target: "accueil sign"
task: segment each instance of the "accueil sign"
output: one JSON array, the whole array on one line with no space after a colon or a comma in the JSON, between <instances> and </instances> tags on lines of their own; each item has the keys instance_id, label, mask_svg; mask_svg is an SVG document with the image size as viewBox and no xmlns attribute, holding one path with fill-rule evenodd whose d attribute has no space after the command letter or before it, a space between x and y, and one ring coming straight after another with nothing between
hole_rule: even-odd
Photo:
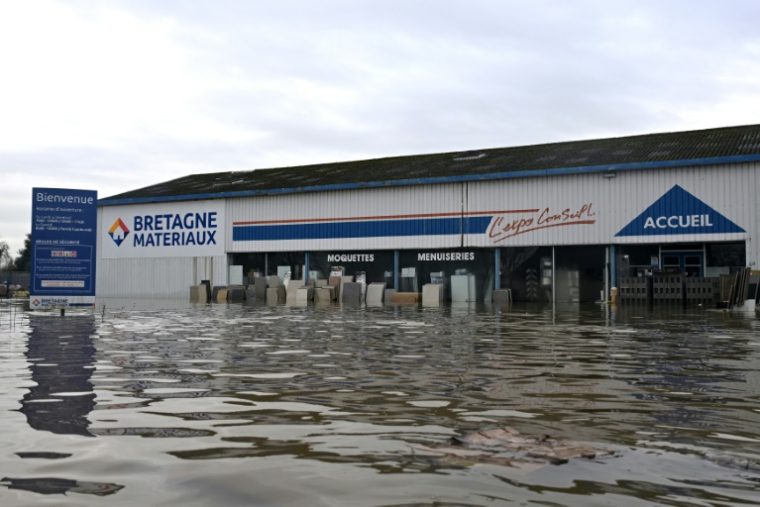
<instances>
[{"instance_id":1,"label":"accueil sign","mask_svg":"<svg viewBox=\"0 0 760 507\"><path fill-rule=\"evenodd\" d=\"M714 227L711 222L710 215L706 214L700 215L680 215L652 217L647 217L644 224L644 229L652 228L663 229L677 229L679 228L686 229L694 227Z\"/></svg>"},{"instance_id":2,"label":"accueil sign","mask_svg":"<svg viewBox=\"0 0 760 507\"><path fill-rule=\"evenodd\" d=\"M101 228L103 252L103 258L139 258L162 257L211 256L224 255L224 205L222 201L195 201L184 203L169 203L135 206L124 206L104 207Z\"/></svg>"},{"instance_id":3,"label":"accueil sign","mask_svg":"<svg viewBox=\"0 0 760 507\"><path fill-rule=\"evenodd\" d=\"M742 234L746 231L721 213L678 185L675 185L641 213L616 234L616 237L629 237L667 235L671 236L701 234Z\"/></svg>"}]
</instances>

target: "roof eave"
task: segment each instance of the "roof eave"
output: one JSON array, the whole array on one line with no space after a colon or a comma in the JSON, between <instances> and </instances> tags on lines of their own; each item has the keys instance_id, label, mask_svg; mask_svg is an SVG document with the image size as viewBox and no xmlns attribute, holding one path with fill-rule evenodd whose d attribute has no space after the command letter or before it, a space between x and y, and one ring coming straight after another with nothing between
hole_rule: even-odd
<instances>
[{"instance_id":1,"label":"roof eave","mask_svg":"<svg viewBox=\"0 0 760 507\"><path fill-rule=\"evenodd\" d=\"M644 170L649 169L755 162L760 161L760 154L750 154L715 157L665 161L612 164L504 172L484 174L474 174L424 178L363 182L261 190L250 190L183 195L141 197L117 199L102 199L98 201L98 206L152 203L262 196L314 192L334 191L355 189L420 185L509 179L531 177L568 175L590 173L601 173L615 171Z\"/></svg>"}]
</instances>

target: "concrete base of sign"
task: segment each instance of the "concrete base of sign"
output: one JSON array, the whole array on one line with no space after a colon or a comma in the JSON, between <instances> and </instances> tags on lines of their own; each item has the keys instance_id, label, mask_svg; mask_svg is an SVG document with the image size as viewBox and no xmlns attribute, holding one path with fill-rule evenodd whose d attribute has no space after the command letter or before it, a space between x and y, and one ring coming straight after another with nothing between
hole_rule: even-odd
<instances>
[{"instance_id":1,"label":"concrete base of sign","mask_svg":"<svg viewBox=\"0 0 760 507\"><path fill-rule=\"evenodd\" d=\"M341 299L342 302L348 304L357 304L361 303L362 288L362 284L357 282L343 281L342 285L341 294L342 294Z\"/></svg>"},{"instance_id":2,"label":"concrete base of sign","mask_svg":"<svg viewBox=\"0 0 760 507\"><path fill-rule=\"evenodd\" d=\"M392 296L390 302L393 304L416 304L420 302L420 294L415 292L395 292Z\"/></svg>"},{"instance_id":3,"label":"concrete base of sign","mask_svg":"<svg viewBox=\"0 0 760 507\"><path fill-rule=\"evenodd\" d=\"M267 279L263 277L255 277L252 284L249 285L249 289L253 289L255 295L255 299L262 301L264 301L266 297Z\"/></svg>"},{"instance_id":4,"label":"concrete base of sign","mask_svg":"<svg viewBox=\"0 0 760 507\"><path fill-rule=\"evenodd\" d=\"M507 305L512 303L511 289L504 289L500 290L493 290L492 300L494 304Z\"/></svg>"},{"instance_id":5,"label":"concrete base of sign","mask_svg":"<svg viewBox=\"0 0 760 507\"><path fill-rule=\"evenodd\" d=\"M315 280L314 281L314 285L317 289L318 288L324 287L328 285L328 281L324 279L317 279Z\"/></svg>"},{"instance_id":6,"label":"concrete base of sign","mask_svg":"<svg viewBox=\"0 0 760 507\"><path fill-rule=\"evenodd\" d=\"M276 287L280 285L280 281L278 276L276 275L271 275L266 278L267 280L267 286L271 288Z\"/></svg>"},{"instance_id":7,"label":"concrete base of sign","mask_svg":"<svg viewBox=\"0 0 760 507\"><path fill-rule=\"evenodd\" d=\"M285 287L281 285L276 286L267 288L266 295L266 304L273 304L284 303L286 299L285 291Z\"/></svg>"},{"instance_id":8,"label":"concrete base of sign","mask_svg":"<svg viewBox=\"0 0 760 507\"><path fill-rule=\"evenodd\" d=\"M441 284L423 284L422 299L422 304L425 306L439 306L443 302L444 296L444 286Z\"/></svg>"},{"instance_id":9,"label":"concrete base of sign","mask_svg":"<svg viewBox=\"0 0 760 507\"><path fill-rule=\"evenodd\" d=\"M228 289L224 288L220 288L216 290L216 297L215 301L219 303L226 303L228 298Z\"/></svg>"},{"instance_id":10,"label":"concrete base of sign","mask_svg":"<svg viewBox=\"0 0 760 507\"><path fill-rule=\"evenodd\" d=\"M366 303L369 305L382 305L384 300L384 296L386 285L386 283L370 283L366 289Z\"/></svg>"},{"instance_id":11,"label":"concrete base of sign","mask_svg":"<svg viewBox=\"0 0 760 507\"><path fill-rule=\"evenodd\" d=\"M314 296L314 289L311 287L301 287L296 290L296 302L304 302L311 301Z\"/></svg>"}]
</instances>

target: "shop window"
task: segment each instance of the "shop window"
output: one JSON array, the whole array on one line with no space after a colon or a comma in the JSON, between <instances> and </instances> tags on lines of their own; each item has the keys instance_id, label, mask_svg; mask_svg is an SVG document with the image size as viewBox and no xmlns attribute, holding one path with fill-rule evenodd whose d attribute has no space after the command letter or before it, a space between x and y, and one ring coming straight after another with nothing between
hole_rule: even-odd
<instances>
[{"instance_id":1,"label":"shop window","mask_svg":"<svg viewBox=\"0 0 760 507\"><path fill-rule=\"evenodd\" d=\"M449 250L405 250L400 252L399 291L421 292L423 284L436 283L443 283L445 300L458 302L490 300L494 284L494 249L451 249Z\"/></svg>"},{"instance_id":2,"label":"shop window","mask_svg":"<svg viewBox=\"0 0 760 507\"><path fill-rule=\"evenodd\" d=\"M746 250L744 242L735 242L731 243L721 243L707 244L705 247L707 272L714 276L721 274L726 274L733 273L746 266Z\"/></svg>"},{"instance_id":3,"label":"shop window","mask_svg":"<svg viewBox=\"0 0 760 507\"><path fill-rule=\"evenodd\" d=\"M501 248L500 253L500 286L504 289L511 289L513 301L544 302L552 302L551 267L552 247L522 247L520 248Z\"/></svg>"},{"instance_id":4,"label":"shop window","mask_svg":"<svg viewBox=\"0 0 760 507\"><path fill-rule=\"evenodd\" d=\"M268 271L267 276L277 275L280 279L280 282L283 283L287 280L302 280L304 276L303 272L305 261L305 252L276 252L268 254Z\"/></svg>"},{"instance_id":5,"label":"shop window","mask_svg":"<svg viewBox=\"0 0 760 507\"><path fill-rule=\"evenodd\" d=\"M242 266L243 280L243 284L246 285L253 283L253 278L259 276L266 276L266 272L265 268L266 264L266 254L262 253L236 253L232 255L232 265Z\"/></svg>"},{"instance_id":6,"label":"shop window","mask_svg":"<svg viewBox=\"0 0 760 507\"><path fill-rule=\"evenodd\" d=\"M394 251L354 251L332 252L309 252L309 278L328 279L334 268L342 269L344 276L353 276L355 280L363 277L366 283L386 283L388 288L393 288Z\"/></svg>"},{"instance_id":7,"label":"shop window","mask_svg":"<svg viewBox=\"0 0 760 507\"><path fill-rule=\"evenodd\" d=\"M659 245L619 245L616 249L616 274L618 279L621 277L634 277L647 276L651 275L660 268L659 249Z\"/></svg>"},{"instance_id":8,"label":"shop window","mask_svg":"<svg viewBox=\"0 0 760 507\"><path fill-rule=\"evenodd\" d=\"M554 254L556 266L555 279L555 302L593 302L601 299L604 288L605 262L605 246L566 246L564 247L556 247Z\"/></svg>"}]
</instances>

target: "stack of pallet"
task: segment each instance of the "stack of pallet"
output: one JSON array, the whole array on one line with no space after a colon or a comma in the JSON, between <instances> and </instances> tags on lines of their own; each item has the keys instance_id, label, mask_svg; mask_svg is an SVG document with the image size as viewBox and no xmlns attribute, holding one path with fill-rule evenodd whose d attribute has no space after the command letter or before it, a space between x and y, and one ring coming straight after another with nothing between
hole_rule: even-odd
<instances>
[{"instance_id":1,"label":"stack of pallet","mask_svg":"<svg viewBox=\"0 0 760 507\"><path fill-rule=\"evenodd\" d=\"M684 300L684 277L680 274L660 274L652 277L653 299L656 302L663 302L682 303Z\"/></svg>"},{"instance_id":2,"label":"stack of pallet","mask_svg":"<svg viewBox=\"0 0 760 507\"><path fill-rule=\"evenodd\" d=\"M718 278L692 277L686 277L684 287L687 304L714 304L718 302L720 294L720 282Z\"/></svg>"},{"instance_id":3,"label":"stack of pallet","mask_svg":"<svg viewBox=\"0 0 760 507\"><path fill-rule=\"evenodd\" d=\"M727 301L728 309L737 306L742 306L749 296L749 286L751 274L751 268L747 267L740 270L734 275L733 274L734 280Z\"/></svg>"},{"instance_id":4,"label":"stack of pallet","mask_svg":"<svg viewBox=\"0 0 760 507\"><path fill-rule=\"evenodd\" d=\"M618 296L621 301L630 302L651 302L652 296L652 279L648 277L621 277L619 281Z\"/></svg>"}]
</instances>

